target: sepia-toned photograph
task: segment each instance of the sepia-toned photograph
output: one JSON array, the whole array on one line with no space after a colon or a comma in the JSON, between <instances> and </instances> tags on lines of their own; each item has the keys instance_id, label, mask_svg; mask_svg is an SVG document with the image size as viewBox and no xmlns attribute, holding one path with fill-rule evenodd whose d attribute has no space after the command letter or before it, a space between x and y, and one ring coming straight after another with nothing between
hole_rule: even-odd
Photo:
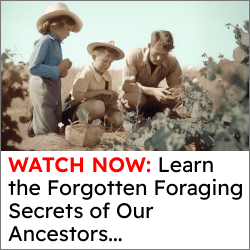
<instances>
[{"instance_id":1,"label":"sepia-toned photograph","mask_svg":"<svg viewBox=\"0 0 250 250\"><path fill-rule=\"evenodd\" d=\"M60 2L48 1L1 1L1 151L249 151L249 1L64 1Z\"/></svg>"}]
</instances>

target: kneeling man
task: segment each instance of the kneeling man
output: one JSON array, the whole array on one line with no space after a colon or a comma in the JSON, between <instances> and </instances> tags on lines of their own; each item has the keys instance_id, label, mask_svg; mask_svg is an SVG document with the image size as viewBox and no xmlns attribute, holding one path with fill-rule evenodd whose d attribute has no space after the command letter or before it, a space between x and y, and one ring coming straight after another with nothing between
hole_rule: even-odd
<instances>
[{"instance_id":1,"label":"kneeling man","mask_svg":"<svg viewBox=\"0 0 250 250\"><path fill-rule=\"evenodd\" d=\"M154 116L155 113L163 111L168 108L174 113L173 109L181 104L181 101L176 101L176 99L170 98L172 88L177 89L181 82L182 70L176 58L168 52L174 49L172 33L162 30L157 30L152 33L151 38L151 43L148 44L148 47L137 47L130 50L126 56L122 76L122 85L118 91L119 97L119 104L124 113L134 111L138 108L140 113L144 113L144 116ZM158 87L159 83L166 77L167 84L170 89L168 91L166 88Z\"/></svg>"}]
</instances>

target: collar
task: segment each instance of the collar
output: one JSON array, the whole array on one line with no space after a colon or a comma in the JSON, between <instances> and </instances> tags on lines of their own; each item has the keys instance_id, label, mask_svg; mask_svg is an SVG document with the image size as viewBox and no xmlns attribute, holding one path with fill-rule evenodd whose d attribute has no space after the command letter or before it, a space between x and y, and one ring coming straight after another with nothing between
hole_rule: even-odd
<instances>
[{"instance_id":1,"label":"collar","mask_svg":"<svg viewBox=\"0 0 250 250\"><path fill-rule=\"evenodd\" d=\"M147 48L144 53L142 60L139 65L139 66L143 66L147 64L149 64L148 57L149 59L149 48ZM168 68L168 57L162 64L165 68Z\"/></svg>"},{"instance_id":2,"label":"collar","mask_svg":"<svg viewBox=\"0 0 250 250\"><path fill-rule=\"evenodd\" d=\"M150 63L148 61L149 52L149 48L147 48L144 53L143 58L142 56L142 60L139 65L139 66L143 66Z\"/></svg>"},{"instance_id":3,"label":"collar","mask_svg":"<svg viewBox=\"0 0 250 250\"><path fill-rule=\"evenodd\" d=\"M165 68L168 68L168 57L162 64Z\"/></svg>"},{"instance_id":4,"label":"collar","mask_svg":"<svg viewBox=\"0 0 250 250\"><path fill-rule=\"evenodd\" d=\"M105 71L102 76L98 74L95 70L93 66L93 63L92 63L89 65L93 72L93 74L97 82L101 83L102 78L104 78L104 80L109 82L111 81L111 77L109 73L107 72L109 71Z\"/></svg>"},{"instance_id":5,"label":"collar","mask_svg":"<svg viewBox=\"0 0 250 250\"><path fill-rule=\"evenodd\" d=\"M45 35L49 36L52 40L57 40L61 43L63 42L61 41L60 41L58 37L53 34L49 32Z\"/></svg>"}]
</instances>

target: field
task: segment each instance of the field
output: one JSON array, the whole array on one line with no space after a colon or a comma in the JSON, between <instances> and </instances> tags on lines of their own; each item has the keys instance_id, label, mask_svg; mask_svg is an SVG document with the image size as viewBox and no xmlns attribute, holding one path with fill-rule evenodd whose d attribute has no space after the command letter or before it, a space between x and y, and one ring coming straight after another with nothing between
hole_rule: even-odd
<instances>
[{"instance_id":1,"label":"field","mask_svg":"<svg viewBox=\"0 0 250 250\"><path fill-rule=\"evenodd\" d=\"M11 116L12 120L15 120L18 124L19 134L22 139L22 143L18 143L11 140L8 143L8 145L16 148L15 150L50 150L48 151L57 150L75 150L73 151L82 150L103 150L105 147L105 145L100 145L94 148L82 147L73 147L61 136L53 133L48 135L38 136L31 138L28 137L27 132L28 125L29 123L28 108L31 104L31 101L29 97L26 97L24 101L20 98L14 98L11 103L11 107L7 109L7 113ZM72 67L69 71L68 77L62 79L62 103L71 90L75 77L82 68L76 68ZM114 139L118 141L122 142L126 140L126 133L121 131L121 129L117 132L113 130L106 129L103 138L107 139L111 144ZM183 74L191 77L196 76L203 85L208 89L212 90L212 83L200 75L197 69L193 69L189 70L186 68L183 69ZM122 78L122 70L110 70L113 82L113 90L116 91L121 84ZM163 80L160 85L161 87L167 86L166 80ZM30 76L29 73L28 68L25 68L26 73ZM25 83L25 87L27 88L29 84ZM26 121L24 123L20 122L20 117L22 121ZM189 148L189 150L192 150L192 144ZM143 149L143 145L141 145L141 149Z\"/></svg>"},{"instance_id":2,"label":"field","mask_svg":"<svg viewBox=\"0 0 250 250\"><path fill-rule=\"evenodd\" d=\"M72 67L69 71L67 77L62 79L62 103L67 95L68 95L72 88L74 80L77 74L82 68L78 68ZM183 75L191 77L196 77L198 80L201 86L205 87L207 89L212 93L213 85L213 83L202 76L200 74L198 69L193 69L183 68ZM111 75L113 84L113 90L116 92L121 85L122 81L122 70L115 70L113 69L108 71ZM19 98L16 98L12 100L11 109L17 109L21 108L26 109L31 105L31 101L30 98L26 98L25 101L24 101ZM167 83L165 79L160 83L161 88L162 87L167 87ZM29 76L31 76L27 67L26 69L25 67L25 74L26 72ZM24 88L28 88L28 84L26 82Z\"/></svg>"},{"instance_id":3,"label":"field","mask_svg":"<svg viewBox=\"0 0 250 250\"><path fill-rule=\"evenodd\" d=\"M208 151L212 150L219 151L249 151L249 23L247 19L243 24L244 30L237 25L227 24L228 28L233 27L236 41L239 46L233 52L234 61L227 60L220 54L218 63L205 53L201 56L205 58L203 69L198 70L191 67L182 69L182 84L181 89L173 91L181 92L182 105L178 106L176 110L181 119L175 119L169 114L169 110L157 113L153 118L146 118L136 112L129 112L123 115L123 125L118 129L106 127L100 144L94 147L74 147L61 135L54 133L28 138L27 130L30 119L28 109L31 104L28 89L30 74L27 65L16 65L13 61L7 62L13 54L8 50L1 55L1 115L2 135L1 140L2 150L12 150L67 151L106 150L110 151L131 150L162 151ZM67 77L62 80L62 103L71 90L75 77L81 69L72 67L69 71ZM122 70L110 70L113 83L113 90L117 91L122 83ZM159 86L167 88L167 83L164 79ZM180 97L173 94L169 98Z\"/></svg>"}]
</instances>

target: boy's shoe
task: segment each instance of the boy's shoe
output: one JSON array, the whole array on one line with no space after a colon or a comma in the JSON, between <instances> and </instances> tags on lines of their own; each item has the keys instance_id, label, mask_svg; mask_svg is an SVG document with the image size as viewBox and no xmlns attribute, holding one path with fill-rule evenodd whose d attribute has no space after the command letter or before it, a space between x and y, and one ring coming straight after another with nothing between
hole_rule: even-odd
<instances>
[{"instance_id":1,"label":"boy's shoe","mask_svg":"<svg viewBox=\"0 0 250 250\"><path fill-rule=\"evenodd\" d=\"M28 133L29 137L34 137L35 135L32 125L32 119L28 127Z\"/></svg>"}]
</instances>

